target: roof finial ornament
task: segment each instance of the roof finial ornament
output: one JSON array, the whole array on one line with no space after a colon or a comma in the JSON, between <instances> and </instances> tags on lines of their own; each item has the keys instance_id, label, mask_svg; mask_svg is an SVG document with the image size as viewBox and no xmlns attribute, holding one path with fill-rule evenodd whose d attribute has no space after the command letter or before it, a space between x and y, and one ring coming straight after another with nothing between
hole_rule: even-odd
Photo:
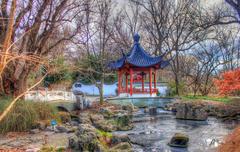
<instances>
[{"instance_id":1,"label":"roof finial ornament","mask_svg":"<svg viewBox=\"0 0 240 152\"><path fill-rule=\"evenodd\" d=\"M135 43L139 43L139 41L140 37L138 33L134 34L133 38Z\"/></svg>"}]
</instances>

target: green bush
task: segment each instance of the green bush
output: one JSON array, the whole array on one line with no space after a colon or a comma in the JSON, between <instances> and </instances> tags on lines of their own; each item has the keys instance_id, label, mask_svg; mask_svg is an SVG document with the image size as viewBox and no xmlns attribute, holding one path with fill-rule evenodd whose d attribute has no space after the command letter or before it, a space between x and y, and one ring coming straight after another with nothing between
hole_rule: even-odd
<instances>
[{"instance_id":1,"label":"green bush","mask_svg":"<svg viewBox=\"0 0 240 152\"><path fill-rule=\"evenodd\" d=\"M170 89L169 92L169 96L173 96L177 95L176 92L176 85L174 81L168 83L168 88ZM179 94L183 94L184 93L184 89L185 85L182 81L181 83L180 81L178 89L179 93Z\"/></svg>"},{"instance_id":2,"label":"green bush","mask_svg":"<svg viewBox=\"0 0 240 152\"><path fill-rule=\"evenodd\" d=\"M51 119L55 119L57 118L57 114L54 109L53 107L46 103L42 102L23 101L21 100L20 102L19 100L10 112L3 120L0 124L0 133L13 132L17 132L26 131L30 130L34 125L35 127L36 122L43 120Z\"/></svg>"}]
</instances>

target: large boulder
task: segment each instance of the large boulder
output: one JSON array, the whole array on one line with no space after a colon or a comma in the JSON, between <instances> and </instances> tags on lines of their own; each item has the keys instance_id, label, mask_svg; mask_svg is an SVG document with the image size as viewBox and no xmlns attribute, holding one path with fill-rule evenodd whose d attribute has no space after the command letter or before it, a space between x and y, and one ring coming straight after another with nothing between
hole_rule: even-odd
<instances>
[{"instance_id":1,"label":"large boulder","mask_svg":"<svg viewBox=\"0 0 240 152\"><path fill-rule=\"evenodd\" d=\"M131 130L133 127L132 122L131 124L132 115L126 114L119 114L116 119L117 125L117 130L124 131Z\"/></svg>"},{"instance_id":2,"label":"large boulder","mask_svg":"<svg viewBox=\"0 0 240 152\"><path fill-rule=\"evenodd\" d=\"M121 143L122 142L129 142L130 144L130 140L128 136L129 135L113 135L111 141L112 139L112 144L115 144L113 145Z\"/></svg>"},{"instance_id":3,"label":"large boulder","mask_svg":"<svg viewBox=\"0 0 240 152\"><path fill-rule=\"evenodd\" d=\"M189 137L186 135L182 133L176 133L171 139L169 143L168 144L169 146L176 147L186 148L188 145Z\"/></svg>"},{"instance_id":4,"label":"large boulder","mask_svg":"<svg viewBox=\"0 0 240 152\"><path fill-rule=\"evenodd\" d=\"M206 120L208 116L208 115L204 107L205 106L201 104L197 104L192 102L183 102L176 105L176 118L179 119L196 120Z\"/></svg>"},{"instance_id":5,"label":"large boulder","mask_svg":"<svg viewBox=\"0 0 240 152\"><path fill-rule=\"evenodd\" d=\"M80 124L77 133L75 135L69 138L69 148L70 148L77 151L90 151L94 152L96 151L100 151L100 147L99 145L97 133L96 128L88 124Z\"/></svg>"},{"instance_id":6,"label":"large boulder","mask_svg":"<svg viewBox=\"0 0 240 152\"><path fill-rule=\"evenodd\" d=\"M78 119L79 123L84 124L91 124L92 122L90 118L90 114L86 113L80 113L78 117Z\"/></svg>"},{"instance_id":7,"label":"large boulder","mask_svg":"<svg viewBox=\"0 0 240 152\"><path fill-rule=\"evenodd\" d=\"M91 114L90 117L91 120L93 125L98 129L108 132L114 131L118 128L115 127L117 126L112 123L112 122L105 119L104 120L104 116L100 114Z\"/></svg>"},{"instance_id":8,"label":"large boulder","mask_svg":"<svg viewBox=\"0 0 240 152\"><path fill-rule=\"evenodd\" d=\"M120 143L114 146L110 149L110 152L132 152L133 151L130 143L126 142L121 142L123 143Z\"/></svg>"}]
</instances>

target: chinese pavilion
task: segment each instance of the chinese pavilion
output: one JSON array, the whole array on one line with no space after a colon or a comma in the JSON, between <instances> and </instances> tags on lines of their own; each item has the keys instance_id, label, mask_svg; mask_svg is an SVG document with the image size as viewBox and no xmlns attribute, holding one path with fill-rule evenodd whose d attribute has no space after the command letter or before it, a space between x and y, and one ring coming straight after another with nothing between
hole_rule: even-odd
<instances>
[{"instance_id":1,"label":"chinese pavilion","mask_svg":"<svg viewBox=\"0 0 240 152\"><path fill-rule=\"evenodd\" d=\"M148 94L152 95L157 93L158 92L157 87L157 73L156 71L161 68L163 68L169 65L169 61L164 61L163 59L163 55L161 56L153 57L148 54L141 46L139 42L140 37L137 33L134 36L134 44L129 53L128 54L124 54L121 58L116 61L111 62L110 65L111 69L117 70L118 72L118 95L125 93L129 94L132 96L134 94ZM149 83L149 87L145 88L144 84L145 78L146 80L148 76ZM138 88L134 86L134 83L138 83L142 84ZM129 87L129 83L130 81L130 85Z\"/></svg>"}]
</instances>

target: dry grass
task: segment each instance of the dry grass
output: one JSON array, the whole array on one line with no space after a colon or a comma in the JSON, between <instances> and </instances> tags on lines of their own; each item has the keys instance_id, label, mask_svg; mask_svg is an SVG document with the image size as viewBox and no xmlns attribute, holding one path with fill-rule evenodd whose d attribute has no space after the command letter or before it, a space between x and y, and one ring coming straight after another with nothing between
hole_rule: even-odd
<instances>
[{"instance_id":1,"label":"dry grass","mask_svg":"<svg viewBox=\"0 0 240 152\"><path fill-rule=\"evenodd\" d=\"M225 143L220 146L218 150L218 152L240 152L240 127L236 128L231 134L229 134L225 140Z\"/></svg>"},{"instance_id":2,"label":"dry grass","mask_svg":"<svg viewBox=\"0 0 240 152\"><path fill-rule=\"evenodd\" d=\"M33 127L38 121L45 120L53 119L57 118L57 113L55 109L53 107L46 103L42 102L22 101L20 101L16 103L13 108L6 116L0 124L0 133L14 132L18 132L27 131Z\"/></svg>"}]
</instances>

